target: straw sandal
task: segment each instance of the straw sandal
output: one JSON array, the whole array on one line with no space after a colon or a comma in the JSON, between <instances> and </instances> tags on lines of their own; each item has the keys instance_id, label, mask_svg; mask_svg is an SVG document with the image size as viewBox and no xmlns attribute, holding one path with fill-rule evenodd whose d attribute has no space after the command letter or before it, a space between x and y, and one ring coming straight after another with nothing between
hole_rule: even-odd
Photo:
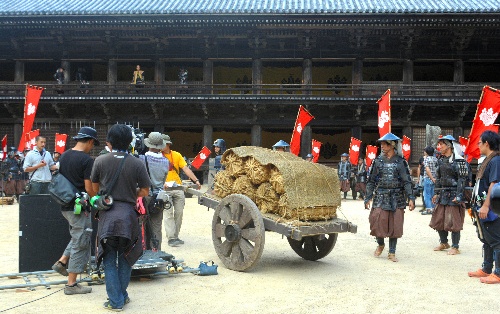
<instances>
[{"instance_id":1,"label":"straw sandal","mask_svg":"<svg viewBox=\"0 0 500 314\"><path fill-rule=\"evenodd\" d=\"M395 253L389 253L388 255L388 259L392 261L393 262L398 262L398 260L395 255Z\"/></svg>"},{"instance_id":2,"label":"straw sandal","mask_svg":"<svg viewBox=\"0 0 500 314\"><path fill-rule=\"evenodd\" d=\"M450 245L447 243L440 243L439 246L436 247L432 250L437 251L442 251L450 248Z\"/></svg>"},{"instance_id":3,"label":"straw sandal","mask_svg":"<svg viewBox=\"0 0 500 314\"><path fill-rule=\"evenodd\" d=\"M375 258L376 257L380 256L383 251L385 247L385 245L378 245L374 253Z\"/></svg>"},{"instance_id":4,"label":"straw sandal","mask_svg":"<svg viewBox=\"0 0 500 314\"><path fill-rule=\"evenodd\" d=\"M454 247L452 247L448 252L447 254L450 255L456 255L461 253L459 249Z\"/></svg>"},{"instance_id":5,"label":"straw sandal","mask_svg":"<svg viewBox=\"0 0 500 314\"><path fill-rule=\"evenodd\" d=\"M468 272L468 276L470 277L479 278L483 277L487 277L491 274L485 272L481 269L479 269L476 271Z\"/></svg>"},{"instance_id":6,"label":"straw sandal","mask_svg":"<svg viewBox=\"0 0 500 314\"><path fill-rule=\"evenodd\" d=\"M492 272L489 276L485 277L481 277L480 280L482 283L491 284L500 284L500 277L493 273Z\"/></svg>"}]
</instances>

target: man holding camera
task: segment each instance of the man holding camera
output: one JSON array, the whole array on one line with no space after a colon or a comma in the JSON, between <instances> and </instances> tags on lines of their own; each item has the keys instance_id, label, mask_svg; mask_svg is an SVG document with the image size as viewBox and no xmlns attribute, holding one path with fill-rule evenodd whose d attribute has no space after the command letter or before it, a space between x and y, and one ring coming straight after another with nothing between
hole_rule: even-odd
<instances>
[{"instance_id":1,"label":"man holding camera","mask_svg":"<svg viewBox=\"0 0 500 314\"><path fill-rule=\"evenodd\" d=\"M32 195L41 194L48 194L48 187L52 178L51 170L55 170L56 166L50 153L45 150L46 138L42 136L36 136L36 145L34 149L28 152L25 158L23 167L25 172L31 173L29 178L30 182L29 185L30 187L26 194Z\"/></svg>"},{"instance_id":2,"label":"man holding camera","mask_svg":"<svg viewBox=\"0 0 500 314\"><path fill-rule=\"evenodd\" d=\"M83 204L81 210L78 210L75 203L65 206L61 206L62 214L68 222L70 231L71 239L62 255L59 259L51 268L64 276L68 276L68 282L64 289L64 294L69 295L90 293L92 289L77 283L77 275L83 272L86 265L90 258L92 228L90 206ZM89 199L95 195L90 179L93 161L89 154L93 147L99 145L96 130L90 127L82 127L73 139L76 140L76 145L71 149L62 154L59 161L59 173L71 182L77 189L81 195L88 194Z\"/></svg>"},{"instance_id":3,"label":"man holding camera","mask_svg":"<svg viewBox=\"0 0 500 314\"><path fill-rule=\"evenodd\" d=\"M140 155L139 158L144 161L152 184L151 187L150 195L157 195L160 190L164 188L165 182L169 169L169 160L163 156L161 150L165 148L166 142L163 138L161 133L157 132L151 132L148 137L144 141L145 145L150 149L144 155ZM162 236L163 209L157 212L148 212L149 225L148 229L151 231L149 235L150 241L148 248L151 248L161 250ZM148 204L144 204L145 207L148 207Z\"/></svg>"},{"instance_id":4,"label":"man holding camera","mask_svg":"<svg viewBox=\"0 0 500 314\"><path fill-rule=\"evenodd\" d=\"M140 230L137 213L135 209L138 197L143 197L148 195L151 183L144 163L140 160L129 155L127 150L133 138L131 127L124 124L115 124L109 130L107 136L107 143L112 152L97 157L92 170L91 179L94 192L98 191L101 198L108 198L113 200L109 207L99 207L98 240L99 240L98 251L96 255L98 264L103 263L106 276L106 289L109 300L104 303L104 308L116 311L121 311L126 303L130 302L127 290L130 279L132 267L142 254L142 236Z\"/></svg>"}]
</instances>

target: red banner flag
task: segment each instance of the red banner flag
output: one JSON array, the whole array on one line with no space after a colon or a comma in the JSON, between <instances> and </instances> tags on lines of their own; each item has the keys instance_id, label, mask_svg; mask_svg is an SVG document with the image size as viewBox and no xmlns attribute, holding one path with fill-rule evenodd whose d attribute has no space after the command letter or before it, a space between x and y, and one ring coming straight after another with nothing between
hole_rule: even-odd
<instances>
[{"instance_id":1,"label":"red banner flag","mask_svg":"<svg viewBox=\"0 0 500 314\"><path fill-rule=\"evenodd\" d=\"M205 146L202 149L195 158L191 164L195 169L199 169L199 168L205 161L210 155L211 153L210 149Z\"/></svg>"},{"instance_id":2,"label":"red banner flag","mask_svg":"<svg viewBox=\"0 0 500 314\"><path fill-rule=\"evenodd\" d=\"M402 144L402 148L403 156L407 161L409 161L411 154L411 140L409 137L405 136L403 136Z\"/></svg>"},{"instance_id":3,"label":"red banner flag","mask_svg":"<svg viewBox=\"0 0 500 314\"><path fill-rule=\"evenodd\" d=\"M380 137L384 137L383 136L391 131L391 114L390 95L391 93L389 88L384 94L377 102L379 106L378 113L378 123L379 133Z\"/></svg>"},{"instance_id":4,"label":"red banner flag","mask_svg":"<svg viewBox=\"0 0 500 314\"><path fill-rule=\"evenodd\" d=\"M459 137L459 143L461 147L462 152L465 152L466 148L468 144L468 138L467 138L460 136Z\"/></svg>"},{"instance_id":5,"label":"red banner flag","mask_svg":"<svg viewBox=\"0 0 500 314\"><path fill-rule=\"evenodd\" d=\"M40 98L44 88L30 85L26 85L25 103L24 112L23 126L23 130L22 134L26 134L31 131L34 121L36 113ZM19 151L22 151L24 147L24 140L25 139L21 138L18 148Z\"/></svg>"},{"instance_id":6,"label":"red banner flag","mask_svg":"<svg viewBox=\"0 0 500 314\"><path fill-rule=\"evenodd\" d=\"M55 138L55 152L59 152L61 154L66 150L66 146L68 134L62 134L56 133Z\"/></svg>"},{"instance_id":7,"label":"red banner flag","mask_svg":"<svg viewBox=\"0 0 500 314\"><path fill-rule=\"evenodd\" d=\"M480 152L477 142L478 144L481 134L488 129L494 132L498 132L500 126L494 124L500 111L500 93L499 91L488 86L484 86L480 100L477 106L477 110L473 122L469 138L468 144L464 152L469 163L473 158L480 159Z\"/></svg>"},{"instance_id":8,"label":"red banner flag","mask_svg":"<svg viewBox=\"0 0 500 314\"><path fill-rule=\"evenodd\" d=\"M366 164L367 168L370 167L374 159L376 158L377 154L377 147L372 145L367 145L366 152Z\"/></svg>"},{"instance_id":9,"label":"red banner flag","mask_svg":"<svg viewBox=\"0 0 500 314\"><path fill-rule=\"evenodd\" d=\"M40 132L40 130L39 129L28 132L25 136L25 142L26 140L25 148L32 150L36 145L36 137L39 136Z\"/></svg>"},{"instance_id":10,"label":"red banner flag","mask_svg":"<svg viewBox=\"0 0 500 314\"><path fill-rule=\"evenodd\" d=\"M358 165L359 153L361 146L362 141L353 137L351 137L351 139L349 151L349 160L352 165Z\"/></svg>"},{"instance_id":11,"label":"red banner flag","mask_svg":"<svg viewBox=\"0 0 500 314\"><path fill-rule=\"evenodd\" d=\"M7 156L7 135L5 135L2 139L1 143L2 147L2 162Z\"/></svg>"},{"instance_id":12,"label":"red banner flag","mask_svg":"<svg viewBox=\"0 0 500 314\"><path fill-rule=\"evenodd\" d=\"M313 162L316 163L319 158L320 154L320 150L322 143L318 141L313 139L312 142L312 148Z\"/></svg>"},{"instance_id":13,"label":"red banner flag","mask_svg":"<svg viewBox=\"0 0 500 314\"><path fill-rule=\"evenodd\" d=\"M300 148L301 134L304 128L314 117L301 105L299 108L299 110L295 124L295 125L290 143L290 152L293 154L298 156L300 153Z\"/></svg>"}]
</instances>

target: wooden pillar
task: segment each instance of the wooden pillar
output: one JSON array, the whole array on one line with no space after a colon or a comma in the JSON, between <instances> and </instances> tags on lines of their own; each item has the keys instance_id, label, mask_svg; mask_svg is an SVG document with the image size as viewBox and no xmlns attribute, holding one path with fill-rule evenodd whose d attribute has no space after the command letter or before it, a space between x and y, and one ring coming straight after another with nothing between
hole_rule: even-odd
<instances>
[{"instance_id":1,"label":"wooden pillar","mask_svg":"<svg viewBox=\"0 0 500 314\"><path fill-rule=\"evenodd\" d=\"M162 84L164 83L165 71L165 65L164 61L158 60L156 60L155 63L155 71L154 75L155 83L158 84Z\"/></svg>"},{"instance_id":2,"label":"wooden pillar","mask_svg":"<svg viewBox=\"0 0 500 314\"><path fill-rule=\"evenodd\" d=\"M61 66L64 70L65 75L64 76L64 83L66 84L70 82L71 80L71 64L69 61L65 60L61 62Z\"/></svg>"},{"instance_id":3,"label":"wooden pillar","mask_svg":"<svg viewBox=\"0 0 500 314\"><path fill-rule=\"evenodd\" d=\"M311 153L312 139L312 131L311 126L307 125L302 131L301 138L301 146L300 153L299 157L305 158L304 157L309 153Z\"/></svg>"},{"instance_id":4,"label":"wooden pillar","mask_svg":"<svg viewBox=\"0 0 500 314\"><path fill-rule=\"evenodd\" d=\"M117 64L116 60L109 60L108 63L108 84L112 85L116 84L117 80Z\"/></svg>"},{"instance_id":5,"label":"wooden pillar","mask_svg":"<svg viewBox=\"0 0 500 314\"><path fill-rule=\"evenodd\" d=\"M463 128L461 127L455 127L453 130L453 137L458 141L460 136L464 136L463 132Z\"/></svg>"},{"instance_id":6,"label":"wooden pillar","mask_svg":"<svg viewBox=\"0 0 500 314\"><path fill-rule=\"evenodd\" d=\"M413 71L414 73L413 66L413 60L406 59L403 63L403 84L413 84Z\"/></svg>"},{"instance_id":7,"label":"wooden pillar","mask_svg":"<svg viewBox=\"0 0 500 314\"><path fill-rule=\"evenodd\" d=\"M261 125L253 125L251 131L251 145L254 146L262 146L262 129Z\"/></svg>"},{"instance_id":8,"label":"wooden pillar","mask_svg":"<svg viewBox=\"0 0 500 314\"><path fill-rule=\"evenodd\" d=\"M312 74L312 60L310 59L304 59L303 62L303 79L304 89L303 94L307 95L311 94Z\"/></svg>"},{"instance_id":9,"label":"wooden pillar","mask_svg":"<svg viewBox=\"0 0 500 314\"><path fill-rule=\"evenodd\" d=\"M363 79L362 75L363 65L363 60L361 59L357 59L353 61L352 68L352 84L354 85L358 85L362 83ZM353 95L360 95L361 93L359 86L355 86L354 88Z\"/></svg>"},{"instance_id":10,"label":"wooden pillar","mask_svg":"<svg viewBox=\"0 0 500 314\"><path fill-rule=\"evenodd\" d=\"M260 94L261 92L262 76L262 60L260 59L254 59L252 62L252 83L254 87L253 89L253 93L256 94Z\"/></svg>"},{"instance_id":11,"label":"wooden pillar","mask_svg":"<svg viewBox=\"0 0 500 314\"><path fill-rule=\"evenodd\" d=\"M362 134L362 127L360 126L353 126L351 129L352 137L356 138L357 139L361 140Z\"/></svg>"},{"instance_id":12,"label":"wooden pillar","mask_svg":"<svg viewBox=\"0 0 500 314\"><path fill-rule=\"evenodd\" d=\"M204 125L203 128L203 145L209 147L211 147L213 143L213 129L212 125Z\"/></svg>"},{"instance_id":13,"label":"wooden pillar","mask_svg":"<svg viewBox=\"0 0 500 314\"><path fill-rule=\"evenodd\" d=\"M15 64L15 71L14 82L16 83L20 83L24 82L24 74L25 66L24 62L20 61L16 61Z\"/></svg>"},{"instance_id":14,"label":"wooden pillar","mask_svg":"<svg viewBox=\"0 0 500 314\"><path fill-rule=\"evenodd\" d=\"M204 60L203 63L203 83L205 86L206 93L213 93L213 87L212 89L213 81L213 61L211 60Z\"/></svg>"},{"instance_id":15,"label":"wooden pillar","mask_svg":"<svg viewBox=\"0 0 500 314\"><path fill-rule=\"evenodd\" d=\"M14 124L14 146L17 148L20 142L23 131L23 124L21 123L18 123Z\"/></svg>"},{"instance_id":16,"label":"wooden pillar","mask_svg":"<svg viewBox=\"0 0 500 314\"><path fill-rule=\"evenodd\" d=\"M454 63L454 84L457 85L463 85L464 83L464 64L463 60L456 60Z\"/></svg>"}]
</instances>

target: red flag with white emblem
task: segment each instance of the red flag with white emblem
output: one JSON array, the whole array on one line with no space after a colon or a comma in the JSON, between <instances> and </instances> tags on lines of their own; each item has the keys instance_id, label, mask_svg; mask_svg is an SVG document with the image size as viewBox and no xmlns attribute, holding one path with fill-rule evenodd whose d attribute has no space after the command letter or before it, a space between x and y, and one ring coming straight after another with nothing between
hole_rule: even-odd
<instances>
[{"instance_id":1,"label":"red flag with white emblem","mask_svg":"<svg viewBox=\"0 0 500 314\"><path fill-rule=\"evenodd\" d=\"M372 145L367 145L366 152L366 166L369 167L370 167L374 159L376 158L377 154L377 147Z\"/></svg>"},{"instance_id":2,"label":"red flag with white emblem","mask_svg":"<svg viewBox=\"0 0 500 314\"><path fill-rule=\"evenodd\" d=\"M55 138L55 152L59 152L61 154L66 150L66 146L68 134L62 134L56 133Z\"/></svg>"},{"instance_id":3,"label":"red flag with white emblem","mask_svg":"<svg viewBox=\"0 0 500 314\"><path fill-rule=\"evenodd\" d=\"M351 137L351 139L349 151L349 155L350 163L353 165L358 165L359 153L361 146L362 141L353 137Z\"/></svg>"},{"instance_id":4,"label":"red flag with white emblem","mask_svg":"<svg viewBox=\"0 0 500 314\"><path fill-rule=\"evenodd\" d=\"M314 117L301 105L298 113L294 129L290 143L290 152L293 154L298 156L300 153L300 148L301 134L304 128Z\"/></svg>"},{"instance_id":5,"label":"red flag with white emblem","mask_svg":"<svg viewBox=\"0 0 500 314\"><path fill-rule=\"evenodd\" d=\"M320 154L320 150L322 143L318 141L313 139L312 142L312 148L311 152L313 156L312 162L313 161L315 164L319 158Z\"/></svg>"},{"instance_id":6,"label":"red flag with white emblem","mask_svg":"<svg viewBox=\"0 0 500 314\"><path fill-rule=\"evenodd\" d=\"M378 113L378 124L380 138L381 137L388 133L391 132L391 115L390 96L391 93L389 88L384 94L377 102L379 106Z\"/></svg>"},{"instance_id":7,"label":"red flag with white emblem","mask_svg":"<svg viewBox=\"0 0 500 314\"><path fill-rule=\"evenodd\" d=\"M211 153L210 149L205 146L202 149L195 158L191 164L195 169L199 169L199 168L205 161L210 155Z\"/></svg>"},{"instance_id":8,"label":"red flag with white emblem","mask_svg":"<svg viewBox=\"0 0 500 314\"><path fill-rule=\"evenodd\" d=\"M23 130L22 134L26 134L31 131L34 121L36 113L40 98L44 88L30 85L26 85L25 103L24 112L23 126ZM18 150L21 151L24 149L25 141L22 137L18 146Z\"/></svg>"},{"instance_id":9,"label":"red flag with white emblem","mask_svg":"<svg viewBox=\"0 0 500 314\"><path fill-rule=\"evenodd\" d=\"M409 137L405 136L403 136L402 144L402 148L403 156L407 161L409 161L411 154L411 140Z\"/></svg>"},{"instance_id":10,"label":"red flag with white emblem","mask_svg":"<svg viewBox=\"0 0 500 314\"><path fill-rule=\"evenodd\" d=\"M36 137L39 136L40 132L40 130L39 129L28 132L25 136L26 146L24 147L30 150L32 150L36 145Z\"/></svg>"},{"instance_id":11,"label":"red flag with white emblem","mask_svg":"<svg viewBox=\"0 0 500 314\"><path fill-rule=\"evenodd\" d=\"M470 162L473 158L480 159L480 151L477 143L479 142L481 134L486 130L490 130L497 133L499 129L499 125L494 124L500 111L500 91L497 90L488 86L484 86L480 100L477 106L477 109L469 137L468 144L464 152L467 157L467 161Z\"/></svg>"},{"instance_id":12,"label":"red flag with white emblem","mask_svg":"<svg viewBox=\"0 0 500 314\"><path fill-rule=\"evenodd\" d=\"M7 135L5 135L2 139L1 143L2 147L2 162L7 156Z\"/></svg>"}]
</instances>

